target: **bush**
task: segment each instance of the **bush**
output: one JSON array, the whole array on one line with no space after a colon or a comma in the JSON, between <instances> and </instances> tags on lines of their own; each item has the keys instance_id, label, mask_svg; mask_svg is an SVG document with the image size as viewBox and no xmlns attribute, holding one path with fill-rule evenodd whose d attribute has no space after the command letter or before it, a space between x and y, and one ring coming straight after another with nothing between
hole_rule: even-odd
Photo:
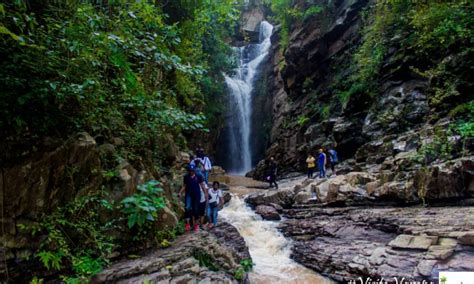
<instances>
[{"instance_id":1,"label":"bush","mask_svg":"<svg viewBox=\"0 0 474 284\"><path fill-rule=\"evenodd\" d=\"M62 272L67 271L70 266L78 277L88 277L97 274L108 262L108 256L116 245L114 238L110 236L109 231L116 226L116 220L102 220L99 215L102 211L106 212L112 210L112 206L99 194L95 194L78 198L65 206L59 208L50 214L44 215L41 219L41 223L34 225L29 225L19 224L18 227L23 231L30 232L32 236L42 235L47 236L41 240L39 251L35 255L47 270Z\"/></svg>"},{"instance_id":2,"label":"bush","mask_svg":"<svg viewBox=\"0 0 474 284\"><path fill-rule=\"evenodd\" d=\"M163 188L159 187L160 183L154 180L148 182L137 186L138 192L126 198L121 201L122 206L122 211L127 217L127 224L129 228L136 226L140 227L144 226L146 222L153 222L156 220L159 210L165 207L165 199L161 195Z\"/></svg>"}]
</instances>

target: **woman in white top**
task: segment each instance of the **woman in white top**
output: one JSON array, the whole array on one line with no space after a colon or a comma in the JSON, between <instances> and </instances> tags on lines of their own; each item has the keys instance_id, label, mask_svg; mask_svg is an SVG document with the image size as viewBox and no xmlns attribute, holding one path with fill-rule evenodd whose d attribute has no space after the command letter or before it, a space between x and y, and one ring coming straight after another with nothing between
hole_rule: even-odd
<instances>
[{"instance_id":1,"label":"woman in white top","mask_svg":"<svg viewBox=\"0 0 474 284\"><path fill-rule=\"evenodd\" d=\"M211 187L208 191L209 196L208 217L210 222L209 223L209 228L211 228L216 225L217 225L217 220L219 208L224 204L224 201L222 191L219 189L220 183L214 180L212 188Z\"/></svg>"}]
</instances>

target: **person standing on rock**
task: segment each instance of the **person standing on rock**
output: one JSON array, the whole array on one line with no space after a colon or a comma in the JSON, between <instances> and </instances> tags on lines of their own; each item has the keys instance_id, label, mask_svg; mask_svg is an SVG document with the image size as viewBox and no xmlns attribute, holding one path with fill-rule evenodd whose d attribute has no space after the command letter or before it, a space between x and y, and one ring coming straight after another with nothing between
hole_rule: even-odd
<instances>
[{"instance_id":1,"label":"person standing on rock","mask_svg":"<svg viewBox=\"0 0 474 284\"><path fill-rule=\"evenodd\" d=\"M313 178L313 175L315 167L316 160L312 154L310 152L306 160L307 166L307 175L308 179Z\"/></svg>"},{"instance_id":2,"label":"person standing on rock","mask_svg":"<svg viewBox=\"0 0 474 284\"><path fill-rule=\"evenodd\" d=\"M337 176L336 175L335 167L338 163L339 162L337 153L335 149L331 147L328 151L329 155L329 158L331 170L331 175Z\"/></svg>"},{"instance_id":3,"label":"person standing on rock","mask_svg":"<svg viewBox=\"0 0 474 284\"><path fill-rule=\"evenodd\" d=\"M326 176L326 164L327 160L326 153L325 155L323 148L319 149L318 165L319 171L319 178L325 178Z\"/></svg>"},{"instance_id":4,"label":"person standing on rock","mask_svg":"<svg viewBox=\"0 0 474 284\"><path fill-rule=\"evenodd\" d=\"M190 220L191 218L194 226L194 229L197 233L199 230L199 223L201 207L201 191L203 190L205 202L207 203L208 197L207 186L204 181L203 175L196 174L196 168L192 165L188 165L188 174L184 175L183 180L183 184L178 194L178 198L185 192L185 208L187 215L185 227L186 232L190 230Z\"/></svg>"},{"instance_id":5,"label":"person standing on rock","mask_svg":"<svg viewBox=\"0 0 474 284\"><path fill-rule=\"evenodd\" d=\"M277 165L274 159L274 157L271 157L269 161L268 168L269 166L269 174L267 178L269 183L269 188L273 188L273 183L275 186L277 190L278 188L278 184L276 183L277 169Z\"/></svg>"},{"instance_id":6,"label":"person standing on rock","mask_svg":"<svg viewBox=\"0 0 474 284\"><path fill-rule=\"evenodd\" d=\"M204 155L203 159L202 157L203 167L203 173L204 179L206 183L207 185L208 183L209 175L212 169L212 164L208 156L206 155Z\"/></svg>"},{"instance_id":7,"label":"person standing on rock","mask_svg":"<svg viewBox=\"0 0 474 284\"><path fill-rule=\"evenodd\" d=\"M208 227L211 228L217 225L218 212L220 207L224 204L224 201L222 192L219 188L220 185L218 181L214 181L213 184L212 188L209 189L209 203L208 210L207 214L209 219L209 223Z\"/></svg>"}]
</instances>

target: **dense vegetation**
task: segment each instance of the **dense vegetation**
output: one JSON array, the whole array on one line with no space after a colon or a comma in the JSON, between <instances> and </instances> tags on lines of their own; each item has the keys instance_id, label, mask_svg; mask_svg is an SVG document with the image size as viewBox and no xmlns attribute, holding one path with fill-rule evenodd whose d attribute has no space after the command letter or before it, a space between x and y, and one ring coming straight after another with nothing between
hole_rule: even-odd
<instances>
[{"instance_id":1,"label":"dense vegetation","mask_svg":"<svg viewBox=\"0 0 474 284\"><path fill-rule=\"evenodd\" d=\"M421 78L425 78L429 83L428 91L430 107L433 111L434 119L447 115L457 121L453 129L466 137L474 135L474 126L472 119L474 112L471 92L473 88L472 82L474 50L474 9L472 1L460 0L443 1L435 0L426 1L392 0L370 2L364 12L360 43L350 51L353 55L349 63L332 72L329 87L333 100L326 102L317 101L319 94L315 94L311 114L326 120L330 112L339 112L344 110L350 100L373 100L377 96L382 78L378 75L390 73ZM324 21L323 17L331 13L332 4L321 5L311 0L300 1L288 0L279 0L275 1L267 1L275 15L275 20L281 24L280 37L280 45L284 52L288 42L288 37L292 27L314 15L321 17L320 21ZM305 115L298 118L298 124L303 125L311 118ZM303 93L312 87L312 80L306 80L303 89ZM410 69L399 69L408 65ZM304 7L299 7L296 3Z\"/></svg>"},{"instance_id":2,"label":"dense vegetation","mask_svg":"<svg viewBox=\"0 0 474 284\"><path fill-rule=\"evenodd\" d=\"M124 142L115 155L102 161L103 191L89 193L44 214L39 222L17 225L23 233L31 235L32 242L40 247L32 258L39 261L46 269L39 277L56 278L59 274L68 283L87 283L89 277L101 271L108 262L112 252L121 252L153 245L164 247L180 232L183 226L162 229L156 221L158 213L166 206L174 208L177 202L172 196L165 196L162 182L151 181L139 186L137 192L121 200L109 196L108 182L117 176L115 167L122 161L135 162L145 160L147 168L154 176L160 176L167 164L166 156L171 143L186 149L186 138L197 132L201 134L217 124L224 88L222 72L233 68L231 48L225 43L232 34L239 15L238 1L229 0L175 1L20 1L0 3L0 52L2 56L0 72L1 99L0 104L1 166L18 164L44 150L46 141L63 141L77 132L86 131L102 143L118 137Z\"/></svg>"},{"instance_id":3,"label":"dense vegetation","mask_svg":"<svg viewBox=\"0 0 474 284\"><path fill-rule=\"evenodd\" d=\"M474 53L474 8L471 1L458 0L450 1L437 1L433 0L424 2L404 1L385 1L377 2L366 11L362 43L358 48L354 56L351 76L338 95L344 105L351 96L363 95L376 96L379 79L378 75L385 63L394 73L409 74L427 79L429 83L429 103L435 114L439 117L448 114L458 121L457 129L465 137L474 136L474 125L472 121L472 116L474 112L472 97L469 92L472 88L472 60ZM410 70L397 70L403 61L410 62Z\"/></svg>"},{"instance_id":4,"label":"dense vegetation","mask_svg":"<svg viewBox=\"0 0 474 284\"><path fill-rule=\"evenodd\" d=\"M35 1L13 1L0 5L0 52L3 57L0 70L2 91L0 128L2 132L2 153L7 155L1 161L11 161L32 151L31 145L41 148L41 142L44 137L67 137L76 131L88 131L92 136L112 137L117 136L126 140L131 153L137 154L145 144L158 156L160 141L164 134L171 135L183 146L184 140L178 137L187 130L205 129L211 119L206 119L203 112L211 116L218 112L216 104L207 107L204 102L217 101L223 92L221 72L232 66L228 55L230 50L224 41L231 31L238 14L233 0L217 1L166 1L162 4L143 1L106 1L102 2L92 1L44 1L40 4Z\"/></svg>"}]
</instances>

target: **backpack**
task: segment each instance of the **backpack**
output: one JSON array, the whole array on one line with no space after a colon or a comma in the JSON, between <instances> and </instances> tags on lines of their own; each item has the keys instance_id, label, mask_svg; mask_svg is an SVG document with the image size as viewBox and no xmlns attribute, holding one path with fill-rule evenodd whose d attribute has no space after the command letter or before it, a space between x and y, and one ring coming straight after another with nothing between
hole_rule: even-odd
<instances>
[{"instance_id":1,"label":"backpack","mask_svg":"<svg viewBox=\"0 0 474 284\"><path fill-rule=\"evenodd\" d=\"M337 153L335 150L329 150L330 158L331 162L336 163L338 162L338 158Z\"/></svg>"}]
</instances>

